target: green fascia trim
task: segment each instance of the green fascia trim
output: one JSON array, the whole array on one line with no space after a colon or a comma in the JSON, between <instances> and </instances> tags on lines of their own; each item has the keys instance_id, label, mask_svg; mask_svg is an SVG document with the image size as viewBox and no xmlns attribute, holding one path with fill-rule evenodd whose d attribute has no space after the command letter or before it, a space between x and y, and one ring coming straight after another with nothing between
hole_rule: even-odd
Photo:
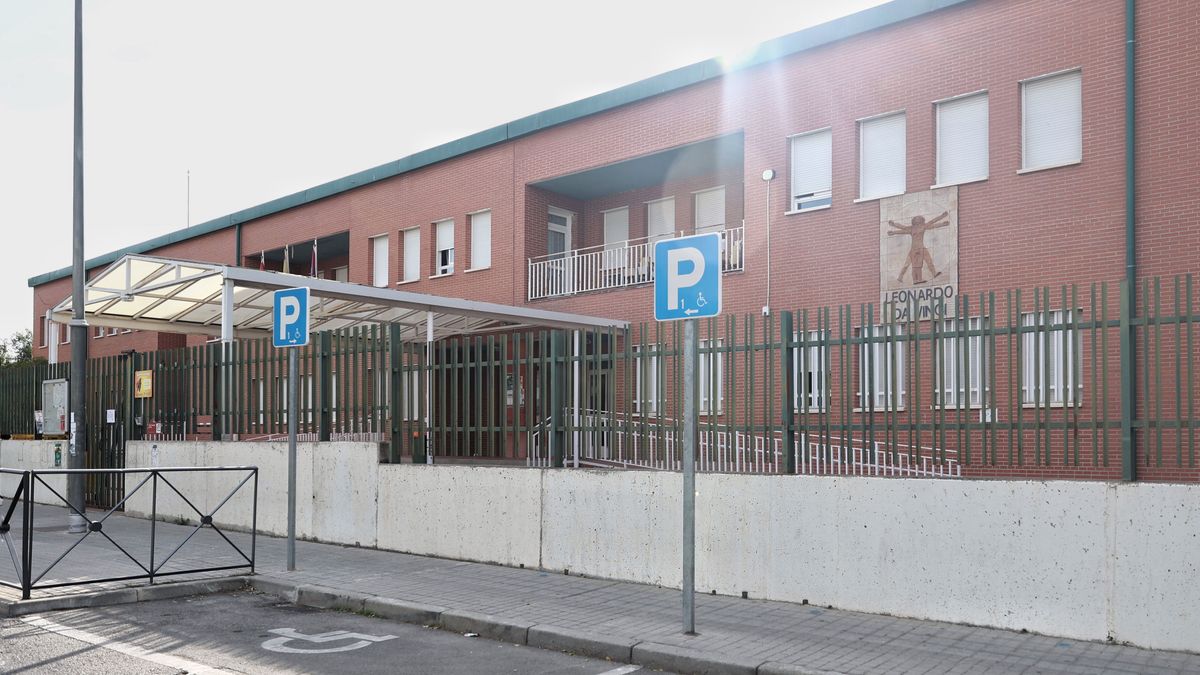
<instances>
[{"instance_id":1,"label":"green fascia trim","mask_svg":"<svg viewBox=\"0 0 1200 675\"><path fill-rule=\"evenodd\" d=\"M87 260L84 267L90 269L110 264L128 253L146 253L169 244L181 242L315 201L540 131L719 77L727 72L718 59L709 59L583 99L546 110L353 174ZM887 3L762 43L755 48L753 57L736 67L742 70L956 5L976 0L894 0ZM71 275L70 266L30 278L27 285L34 287Z\"/></svg>"}]
</instances>

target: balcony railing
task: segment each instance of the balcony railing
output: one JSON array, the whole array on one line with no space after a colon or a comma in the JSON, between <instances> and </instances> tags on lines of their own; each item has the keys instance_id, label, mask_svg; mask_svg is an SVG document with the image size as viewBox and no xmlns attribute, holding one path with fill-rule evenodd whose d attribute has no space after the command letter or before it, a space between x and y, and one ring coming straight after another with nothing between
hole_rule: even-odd
<instances>
[{"instance_id":1,"label":"balcony railing","mask_svg":"<svg viewBox=\"0 0 1200 675\"><path fill-rule=\"evenodd\" d=\"M652 283L655 277L653 257L653 244L658 238L645 237L621 242L576 249L562 253L531 257L528 262L528 299L532 300L592 292ZM730 272L744 269L744 226L721 230L722 272Z\"/></svg>"}]
</instances>

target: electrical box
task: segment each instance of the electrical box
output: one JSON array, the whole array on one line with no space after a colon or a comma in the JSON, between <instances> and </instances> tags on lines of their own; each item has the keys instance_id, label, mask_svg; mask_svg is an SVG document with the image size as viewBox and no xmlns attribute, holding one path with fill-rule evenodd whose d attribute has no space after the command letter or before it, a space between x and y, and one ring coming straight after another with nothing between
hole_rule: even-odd
<instances>
[{"instance_id":1,"label":"electrical box","mask_svg":"<svg viewBox=\"0 0 1200 675\"><path fill-rule=\"evenodd\" d=\"M44 418L43 427L43 434L51 436L67 435L69 428L69 385L67 379L43 380L42 387L42 406Z\"/></svg>"}]
</instances>

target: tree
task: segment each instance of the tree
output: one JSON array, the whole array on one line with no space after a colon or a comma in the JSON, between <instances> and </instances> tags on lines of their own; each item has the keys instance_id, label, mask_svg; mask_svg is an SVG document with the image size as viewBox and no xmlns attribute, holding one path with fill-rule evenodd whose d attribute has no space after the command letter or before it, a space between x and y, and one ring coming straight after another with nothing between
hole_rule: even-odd
<instances>
[{"instance_id":1,"label":"tree","mask_svg":"<svg viewBox=\"0 0 1200 675\"><path fill-rule=\"evenodd\" d=\"M5 367L24 365L33 362L32 353L32 331L25 329L14 333L7 340L0 340L0 366Z\"/></svg>"}]
</instances>

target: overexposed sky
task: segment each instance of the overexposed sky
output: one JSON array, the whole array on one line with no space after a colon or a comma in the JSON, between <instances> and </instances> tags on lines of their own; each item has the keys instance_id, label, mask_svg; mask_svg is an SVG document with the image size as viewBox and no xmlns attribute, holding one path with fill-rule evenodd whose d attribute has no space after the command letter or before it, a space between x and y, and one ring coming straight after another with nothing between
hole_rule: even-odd
<instances>
[{"instance_id":1,"label":"overexposed sky","mask_svg":"<svg viewBox=\"0 0 1200 675\"><path fill-rule=\"evenodd\" d=\"M704 0L608 0L604 3L546 0L432 2L364 0L84 0L85 248L89 258L189 225L187 174L191 173L190 224L199 223L536 112L715 56L736 54L757 43L878 4L883 0L744 0L734 4ZM0 0L0 230L6 234L4 263L0 271L0 338L32 325L32 294L27 278L71 264L73 4L72 0Z\"/></svg>"}]
</instances>

